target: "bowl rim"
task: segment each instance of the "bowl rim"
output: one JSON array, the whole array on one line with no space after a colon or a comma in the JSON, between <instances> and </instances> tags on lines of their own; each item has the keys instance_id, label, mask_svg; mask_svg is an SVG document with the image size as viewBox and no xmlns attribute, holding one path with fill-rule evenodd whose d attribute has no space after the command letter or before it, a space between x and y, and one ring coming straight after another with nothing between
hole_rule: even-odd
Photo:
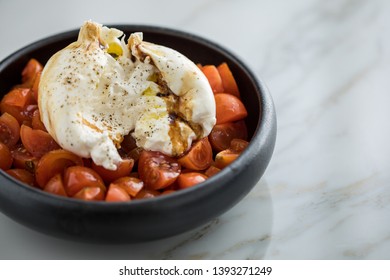
<instances>
[{"instance_id":1,"label":"bowl rim","mask_svg":"<svg viewBox=\"0 0 390 280\"><path fill-rule=\"evenodd\" d=\"M224 178L224 180L229 180L235 176L235 170L239 170L250 164L256 153L260 151L269 137L273 137L271 151L271 158L274 148L276 135L272 136L272 123L276 121L275 109L273 103L272 98L264 82L256 76L248 66L238 56L219 44L195 34L173 28L150 25L136 24L102 24L111 28L116 28L123 31L125 35L128 35L124 29L138 29L142 32L154 32L164 35L174 36L183 39L195 41L223 54L233 61L245 74L252 81L256 91L256 95L258 99L259 113L259 118L252 137L248 146L236 160L215 175L209 178L205 181L193 187L178 191L167 195L163 195L147 199L133 200L129 202L115 202L111 203L104 201L87 201L66 197L60 196L46 192L41 189L32 187L24 183L9 175L4 171L0 169L0 176L7 180L11 181L25 191L32 195L41 197L45 201L50 204L56 204L60 203L61 206L78 207L98 207L104 209L113 209L126 207L126 209L142 207L148 207L169 201L173 201L180 202L180 197L197 196L203 196L202 193L206 194L210 192L219 191L220 187L213 188L214 183ZM15 60L19 59L22 55L38 49L45 46L67 38L76 37L80 29L74 29L47 36L19 49L5 57L0 63L0 72Z\"/></svg>"}]
</instances>

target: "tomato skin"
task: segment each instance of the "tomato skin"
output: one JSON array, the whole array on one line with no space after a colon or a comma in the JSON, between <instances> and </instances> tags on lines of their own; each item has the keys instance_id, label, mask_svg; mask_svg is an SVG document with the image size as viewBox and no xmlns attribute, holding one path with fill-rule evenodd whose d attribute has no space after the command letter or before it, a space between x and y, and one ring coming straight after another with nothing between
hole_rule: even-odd
<instances>
[{"instance_id":1,"label":"tomato skin","mask_svg":"<svg viewBox=\"0 0 390 280\"><path fill-rule=\"evenodd\" d=\"M72 197L74 196L83 189L89 187L99 187L105 191L105 187L102 178L92 169L87 167L79 166L71 166L66 169L64 173L64 182L65 190L68 195ZM87 193L82 194L87 196ZM95 191L89 190L93 193Z\"/></svg>"},{"instance_id":2,"label":"tomato skin","mask_svg":"<svg viewBox=\"0 0 390 280\"><path fill-rule=\"evenodd\" d=\"M123 177L118 179L110 184L110 187L113 186L122 188L124 191L132 197L134 197L142 190L144 186L144 182L141 180L137 178L131 177Z\"/></svg>"},{"instance_id":3,"label":"tomato skin","mask_svg":"<svg viewBox=\"0 0 390 280\"><path fill-rule=\"evenodd\" d=\"M236 122L228 123L217 125L215 125L211 132L209 136L209 140L214 150L218 152L229 148L230 144L233 139L241 139L246 140L248 136L247 135L247 130L246 125L244 121L238 121Z\"/></svg>"},{"instance_id":4,"label":"tomato skin","mask_svg":"<svg viewBox=\"0 0 390 280\"><path fill-rule=\"evenodd\" d=\"M208 80L212 90L215 93L224 92L224 90L221 77L217 69L214 65L205 65L204 67L203 65L201 70Z\"/></svg>"},{"instance_id":5,"label":"tomato skin","mask_svg":"<svg viewBox=\"0 0 390 280\"><path fill-rule=\"evenodd\" d=\"M35 59L30 59L24 68L22 72L22 81L24 86L28 87L32 87L35 81L37 74L43 70L43 66Z\"/></svg>"},{"instance_id":6,"label":"tomato skin","mask_svg":"<svg viewBox=\"0 0 390 280\"><path fill-rule=\"evenodd\" d=\"M54 150L44 155L38 162L36 166L35 171L36 180L38 184L41 188L44 188L46 184L52 177L58 173L62 173L67 167L76 165L79 166L83 166L83 160L78 156L70 152L63 150Z\"/></svg>"},{"instance_id":7,"label":"tomato skin","mask_svg":"<svg viewBox=\"0 0 390 280\"><path fill-rule=\"evenodd\" d=\"M221 124L225 123L232 122L244 119L248 114L246 109L244 105L239 98L233 95L226 93L218 93L214 95L216 106L216 124Z\"/></svg>"},{"instance_id":8,"label":"tomato skin","mask_svg":"<svg viewBox=\"0 0 390 280\"><path fill-rule=\"evenodd\" d=\"M240 139L233 139L230 144L230 148L224 150L219 152L216 156L215 159L215 166L220 169L222 169L230 164L235 160L236 160L243 150L247 147L249 143L247 141Z\"/></svg>"},{"instance_id":9,"label":"tomato skin","mask_svg":"<svg viewBox=\"0 0 390 280\"><path fill-rule=\"evenodd\" d=\"M215 166L218 168L222 169L229 165L235 160L238 158L239 154L239 153L236 152L229 149L227 149L225 150L220 152L216 155L215 160Z\"/></svg>"},{"instance_id":10,"label":"tomato skin","mask_svg":"<svg viewBox=\"0 0 390 280\"><path fill-rule=\"evenodd\" d=\"M40 80L42 72L38 72L35 77L34 82L32 86L32 94L34 99L37 104L38 100L38 92Z\"/></svg>"},{"instance_id":11,"label":"tomato skin","mask_svg":"<svg viewBox=\"0 0 390 280\"><path fill-rule=\"evenodd\" d=\"M0 142L4 143L6 145L10 148L14 146L18 141L20 137L20 126L16 118L6 112L0 116Z\"/></svg>"},{"instance_id":12,"label":"tomato skin","mask_svg":"<svg viewBox=\"0 0 390 280\"><path fill-rule=\"evenodd\" d=\"M131 199L130 195L123 189L121 187L111 184L108 189L107 194L105 200L108 201L113 202L117 202L130 201Z\"/></svg>"},{"instance_id":13,"label":"tomato skin","mask_svg":"<svg viewBox=\"0 0 390 280\"><path fill-rule=\"evenodd\" d=\"M14 148L11 152L13 159L13 163L14 167L21 169L25 169L31 173L35 173L35 168L38 163L39 160L28 152L24 147L23 145L19 145L15 147Z\"/></svg>"},{"instance_id":14,"label":"tomato skin","mask_svg":"<svg viewBox=\"0 0 390 280\"><path fill-rule=\"evenodd\" d=\"M58 195L62 196L67 197L67 195L65 191L64 183L63 182L62 175L59 173L50 179L43 189L44 191L52 193Z\"/></svg>"},{"instance_id":15,"label":"tomato skin","mask_svg":"<svg viewBox=\"0 0 390 280\"><path fill-rule=\"evenodd\" d=\"M217 67L219 74L220 74L223 86L225 92L232 94L238 97L239 98L240 97L240 93L237 84L231 71L227 63L225 62L224 62Z\"/></svg>"},{"instance_id":16,"label":"tomato skin","mask_svg":"<svg viewBox=\"0 0 390 280\"><path fill-rule=\"evenodd\" d=\"M209 141L207 137L205 137L194 144L189 151L185 155L178 159L178 162L184 167L193 170L204 170L208 168L212 162L213 156L212 148Z\"/></svg>"},{"instance_id":17,"label":"tomato skin","mask_svg":"<svg viewBox=\"0 0 390 280\"><path fill-rule=\"evenodd\" d=\"M43 123L40 118L40 114L39 109L37 109L33 112L32 119L32 128L35 129L41 130L47 132L47 131L44 124Z\"/></svg>"},{"instance_id":18,"label":"tomato skin","mask_svg":"<svg viewBox=\"0 0 390 280\"><path fill-rule=\"evenodd\" d=\"M20 109L20 110L26 107L27 106L35 103L30 88L20 87L18 87L13 89L4 96L1 101L2 104L1 109L3 113L7 111L6 110L2 110L7 108L7 106L12 106Z\"/></svg>"},{"instance_id":19,"label":"tomato skin","mask_svg":"<svg viewBox=\"0 0 390 280\"><path fill-rule=\"evenodd\" d=\"M25 125L22 125L20 130L21 140L24 146L27 150L29 152L34 156L38 158L42 157L42 156L50 151L57 150L61 148L55 141L48 133L41 130L33 129Z\"/></svg>"},{"instance_id":20,"label":"tomato skin","mask_svg":"<svg viewBox=\"0 0 390 280\"><path fill-rule=\"evenodd\" d=\"M13 162L13 158L12 157L11 152L8 147L8 146L0 142L0 169L5 170L7 170L11 168Z\"/></svg>"},{"instance_id":21,"label":"tomato skin","mask_svg":"<svg viewBox=\"0 0 390 280\"><path fill-rule=\"evenodd\" d=\"M132 159L123 159L123 161L118 164L116 170L109 170L104 168L104 167L97 165L96 165L93 161L91 166L93 170L95 170L102 178L106 184L109 184L119 178L127 176L130 174L134 165L134 160Z\"/></svg>"},{"instance_id":22,"label":"tomato skin","mask_svg":"<svg viewBox=\"0 0 390 280\"><path fill-rule=\"evenodd\" d=\"M246 149L249 144L250 143L246 141L241 139L233 139L230 144L230 149L235 152L240 153L244 150Z\"/></svg>"},{"instance_id":23,"label":"tomato skin","mask_svg":"<svg viewBox=\"0 0 390 280\"><path fill-rule=\"evenodd\" d=\"M140 156L138 166L138 171L140 178L144 183L146 188L156 190L164 188L168 186L174 182L180 174L181 170L180 164L174 159L163 154L159 152L143 151Z\"/></svg>"},{"instance_id":24,"label":"tomato skin","mask_svg":"<svg viewBox=\"0 0 390 280\"><path fill-rule=\"evenodd\" d=\"M208 177L211 177L218 173L218 171L219 173L221 169L218 168L212 165L205 171L205 175Z\"/></svg>"},{"instance_id":25,"label":"tomato skin","mask_svg":"<svg viewBox=\"0 0 390 280\"><path fill-rule=\"evenodd\" d=\"M94 200L95 201L99 201L104 200L105 196L105 192L101 187L97 186L87 186L89 187L85 187L78 192L72 197L75 198L83 200L90 201Z\"/></svg>"},{"instance_id":26,"label":"tomato skin","mask_svg":"<svg viewBox=\"0 0 390 280\"><path fill-rule=\"evenodd\" d=\"M24 169L10 169L6 171L8 174L22 182L23 182L31 186L35 186L35 179L33 175L31 173Z\"/></svg>"},{"instance_id":27,"label":"tomato skin","mask_svg":"<svg viewBox=\"0 0 390 280\"><path fill-rule=\"evenodd\" d=\"M157 197L157 196L161 195L161 193L155 190L142 189L134 198L135 199L141 199Z\"/></svg>"},{"instance_id":28,"label":"tomato skin","mask_svg":"<svg viewBox=\"0 0 390 280\"><path fill-rule=\"evenodd\" d=\"M34 111L39 107L35 104L27 105L21 113L23 117L23 120L21 124L25 124L31 127L32 119Z\"/></svg>"},{"instance_id":29,"label":"tomato skin","mask_svg":"<svg viewBox=\"0 0 390 280\"><path fill-rule=\"evenodd\" d=\"M195 172L190 172L188 173L180 174L180 175L177 180L178 184L180 189L184 189L188 188L205 181L208 177L205 175L201 173Z\"/></svg>"},{"instance_id":30,"label":"tomato skin","mask_svg":"<svg viewBox=\"0 0 390 280\"><path fill-rule=\"evenodd\" d=\"M1 112L3 113L7 112L8 113L17 119L20 125L27 121L31 121L32 113L37 107L30 88L14 88L2 98L0 105Z\"/></svg>"}]
</instances>

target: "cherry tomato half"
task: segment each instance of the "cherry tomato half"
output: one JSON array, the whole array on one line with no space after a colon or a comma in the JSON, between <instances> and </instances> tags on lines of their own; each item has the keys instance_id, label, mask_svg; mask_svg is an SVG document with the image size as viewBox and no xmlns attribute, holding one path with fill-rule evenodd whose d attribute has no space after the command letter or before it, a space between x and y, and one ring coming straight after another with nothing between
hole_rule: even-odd
<instances>
[{"instance_id":1,"label":"cherry tomato half","mask_svg":"<svg viewBox=\"0 0 390 280\"><path fill-rule=\"evenodd\" d=\"M40 114L39 109L37 109L33 112L32 119L32 128L35 129L41 130L47 132L47 131L44 124L43 123L40 118Z\"/></svg>"},{"instance_id":2,"label":"cherry tomato half","mask_svg":"<svg viewBox=\"0 0 390 280\"><path fill-rule=\"evenodd\" d=\"M135 199L139 199L152 198L161 195L161 193L159 191L153 190L142 189L134 198Z\"/></svg>"},{"instance_id":3,"label":"cherry tomato half","mask_svg":"<svg viewBox=\"0 0 390 280\"><path fill-rule=\"evenodd\" d=\"M183 189L188 188L205 181L208 177L206 175L196 172L191 172L187 173L181 174L180 175L177 180L178 184L180 189Z\"/></svg>"},{"instance_id":4,"label":"cherry tomato half","mask_svg":"<svg viewBox=\"0 0 390 280\"><path fill-rule=\"evenodd\" d=\"M32 86L32 94L35 101L36 102L38 102L38 92L40 80L42 72L38 72L35 77L34 82Z\"/></svg>"},{"instance_id":5,"label":"cherry tomato half","mask_svg":"<svg viewBox=\"0 0 390 280\"><path fill-rule=\"evenodd\" d=\"M0 143L0 169L5 170L7 170L11 168L13 160L11 153L9 149L6 145L1 142Z\"/></svg>"},{"instance_id":6,"label":"cherry tomato half","mask_svg":"<svg viewBox=\"0 0 390 280\"><path fill-rule=\"evenodd\" d=\"M231 94L225 93L218 93L214 95L216 106L216 116L217 124L221 124L225 123L232 122L244 119L248 114L246 109L244 105L239 98Z\"/></svg>"},{"instance_id":7,"label":"cherry tomato half","mask_svg":"<svg viewBox=\"0 0 390 280\"><path fill-rule=\"evenodd\" d=\"M39 160L28 152L23 145L18 145L18 146L14 148L11 152L13 159L13 163L14 167L21 169L25 169L31 173L35 173L35 168L38 163Z\"/></svg>"},{"instance_id":8,"label":"cherry tomato half","mask_svg":"<svg viewBox=\"0 0 390 280\"><path fill-rule=\"evenodd\" d=\"M228 123L217 125L215 125L211 132L209 136L209 140L214 150L218 152L229 148L230 144L233 139L240 139L247 140L247 130L246 125L244 121L238 121L236 122Z\"/></svg>"},{"instance_id":9,"label":"cherry tomato half","mask_svg":"<svg viewBox=\"0 0 390 280\"><path fill-rule=\"evenodd\" d=\"M33 112L37 107L33 98L31 89L27 88L14 88L2 98L0 105L1 111L3 113L7 112L8 113L18 120L19 124L24 124L22 123L26 121L31 121L31 119Z\"/></svg>"},{"instance_id":10,"label":"cherry tomato half","mask_svg":"<svg viewBox=\"0 0 390 280\"><path fill-rule=\"evenodd\" d=\"M105 187L102 178L92 169L87 167L81 166L71 166L66 169L64 173L64 184L66 193L70 196L75 196L79 192L85 188L90 187L100 187L105 193ZM91 189L88 193L80 194L80 196L88 195L92 195L95 191ZM101 194L98 191L96 194L97 195Z\"/></svg>"},{"instance_id":11,"label":"cherry tomato half","mask_svg":"<svg viewBox=\"0 0 390 280\"><path fill-rule=\"evenodd\" d=\"M218 168L212 165L213 166L211 166L205 171L205 175L208 177L212 177L213 176L219 172L220 172L221 169Z\"/></svg>"},{"instance_id":12,"label":"cherry tomato half","mask_svg":"<svg viewBox=\"0 0 390 280\"><path fill-rule=\"evenodd\" d=\"M106 184L109 184L115 180L125 176L129 176L131 172L134 165L134 160L132 159L123 159L123 161L118 164L116 170L109 170L104 168L104 167L97 165L93 162L92 163L92 169L94 169L102 178Z\"/></svg>"},{"instance_id":13,"label":"cherry tomato half","mask_svg":"<svg viewBox=\"0 0 390 280\"><path fill-rule=\"evenodd\" d=\"M181 168L180 164L174 159L159 152L143 151L140 156L138 167L138 172L141 179L144 183L146 188L155 190L164 188L168 186L174 182L180 174Z\"/></svg>"},{"instance_id":14,"label":"cherry tomato half","mask_svg":"<svg viewBox=\"0 0 390 280\"><path fill-rule=\"evenodd\" d=\"M54 194L67 197L62 177L63 176L59 173L58 173L48 181L43 190Z\"/></svg>"},{"instance_id":15,"label":"cherry tomato half","mask_svg":"<svg viewBox=\"0 0 390 280\"><path fill-rule=\"evenodd\" d=\"M70 152L63 150L56 150L47 153L40 159L35 169L35 174L38 185L42 188L44 188L47 182L55 175L64 171L67 167L76 165L81 167L83 164L83 160L78 156Z\"/></svg>"},{"instance_id":16,"label":"cherry tomato half","mask_svg":"<svg viewBox=\"0 0 390 280\"><path fill-rule=\"evenodd\" d=\"M36 129L34 129L22 124L20 132L21 140L24 146L27 150L29 152L34 156L38 158L42 157L45 154L50 151L57 150L61 148L50 135L50 134L44 131Z\"/></svg>"},{"instance_id":17,"label":"cherry tomato half","mask_svg":"<svg viewBox=\"0 0 390 280\"><path fill-rule=\"evenodd\" d=\"M217 67L219 73L221 77L222 82L224 89L225 92L232 94L238 97L240 97L240 93L237 84L233 75L227 63L225 62L224 62Z\"/></svg>"},{"instance_id":18,"label":"cherry tomato half","mask_svg":"<svg viewBox=\"0 0 390 280\"><path fill-rule=\"evenodd\" d=\"M130 195L122 188L116 185L111 184L108 189L107 194L105 199L106 201L117 202L130 201L131 199Z\"/></svg>"},{"instance_id":19,"label":"cherry tomato half","mask_svg":"<svg viewBox=\"0 0 390 280\"><path fill-rule=\"evenodd\" d=\"M119 187L126 191L126 193L133 197L134 197L143 189L144 185L143 181L140 180L140 179L132 177L124 177L120 178L110 184L110 187L113 186Z\"/></svg>"},{"instance_id":20,"label":"cherry tomato half","mask_svg":"<svg viewBox=\"0 0 390 280\"><path fill-rule=\"evenodd\" d=\"M222 169L230 164L235 160L237 159L240 154L230 149L226 149L226 150L220 152L216 155L215 160L215 166L218 168Z\"/></svg>"},{"instance_id":21,"label":"cherry tomato half","mask_svg":"<svg viewBox=\"0 0 390 280\"><path fill-rule=\"evenodd\" d=\"M94 200L104 200L105 196L105 189L99 186L94 186L90 187L85 187L73 196L75 198L89 201Z\"/></svg>"},{"instance_id":22,"label":"cherry tomato half","mask_svg":"<svg viewBox=\"0 0 390 280\"><path fill-rule=\"evenodd\" d=\"M246 149L249 144L250 143L246 141L241 139L233 139L230 144L230 149L235 152L240 153L245 149Z\"/></svg>"},{"instance_id":23,"label":"cherry tomato half","mask_svg":"<svg viewBox=\"0 0 390 280\"><path fill-rule=\"evenodd\" d=\"M35 59L30 59L24 68L22 72L22 81L24 86L28 87L32 87L35 81L37 74L43 70L43 66Z\"/></svg>"},{"instance_id":24,"label":"cherry tomato half","mask_svg":"<svg viewBox=\"0 0 390 280\"><path fill-rule=\"evenodd\" d=\"M225 91L224 90L222 80L218 70L217 69L214 65L204 65L206 66L202 66L201 70L208 80L211 87L214 93L217 93Z\"/></svg>"},{"instance_id":25,"label":"cherry tomato half","mask_svg":"<svg viewBox=\"0 0 390 280\"><path fill-rule=\"evenodd\" d=\"M212 148L207 137L205 137L194 144L191 148L187 154L186 154L177 160L183 167L194 170L203 170L207 169L210 165L213 159L213 155Z\"/></svg>"},{"instance_id":26,"label":"cherry tomato half","mask_svg":"<svg viewBox=\"0 0 390 280\"><path fill-rule=\"evenodd\" d=\"M17 143L20 137L20 126L17 120L11 115L7 113L5 113L0 116L0 142L4 143L6 145L11 148L12 147Z\"/></svg>"},{"instance_id":27,"label":"cherry tomato half","mask_svg":"<svg viewBox=\"0 0 390 280\"><path fill-rule=\"evenodd\" d=\"M24 169L10 169L6 171L7 173L18 180L23 182L31 186L35 186L35 179L32 173L31 173Z\"/></svg>"}]
</instances>

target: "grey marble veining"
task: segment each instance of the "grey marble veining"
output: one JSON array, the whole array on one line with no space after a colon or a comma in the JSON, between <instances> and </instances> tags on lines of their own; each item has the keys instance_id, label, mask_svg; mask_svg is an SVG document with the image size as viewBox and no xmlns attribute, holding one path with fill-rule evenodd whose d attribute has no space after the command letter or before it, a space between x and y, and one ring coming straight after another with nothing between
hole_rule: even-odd
<instances>
[{"instance_id":1,"label":"grey marble veining","mask_svg":"<svg viewBox=\"0 0 390 280\"><path fill-rule=\"evenodd\" d=\"M390 259L390 93L390 2L383 0L308 0L286 1L279 0L179 1L115 1L116 5L107 5L107 1L24 1L0 1L0 34L2 41L0 48L0 59L33 41L58 32L78 27L86 18L107 23L135 23L159 25L181 29L210 39L224 46L242 58L269 87L275 102L278 118L278 135L274 155L264 176L249 195L225 214L198 229L172 238L141 244L114 246L79 244L47 237L31 231L0 214L0 258L55 258L160 259Z\"/></svg>"}]
</instances>

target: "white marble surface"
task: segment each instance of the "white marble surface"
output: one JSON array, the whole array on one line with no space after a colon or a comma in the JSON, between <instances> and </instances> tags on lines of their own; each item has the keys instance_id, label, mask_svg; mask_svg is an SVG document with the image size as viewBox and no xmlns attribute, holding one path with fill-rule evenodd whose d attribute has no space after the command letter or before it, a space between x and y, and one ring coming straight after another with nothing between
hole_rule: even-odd
<instances>
[{"instance_id":1,"label":"white marble surface","mask_svg":"<svg viewBox=\"0 0 390 280\"><path fill-rule=\"evenodd\" d=\"M176 28L197 34L222 44L242 58L268 84L274 99L278 116L278 137L273 158L264 176L250 194L235 207L207 225L191 232L164 240L142 244L115 246L101 246L73 243L44 236L19 225L0 213L0 259L64 258L161 259L390 259L390 80L390 2L383 0L307 0L285 1L281 0L179 1L107 1L0 1L0 60L17 49L45 36L77 27L86 19L109 23L135 23L159 25Z\"/></svg>"}]
</instances>

